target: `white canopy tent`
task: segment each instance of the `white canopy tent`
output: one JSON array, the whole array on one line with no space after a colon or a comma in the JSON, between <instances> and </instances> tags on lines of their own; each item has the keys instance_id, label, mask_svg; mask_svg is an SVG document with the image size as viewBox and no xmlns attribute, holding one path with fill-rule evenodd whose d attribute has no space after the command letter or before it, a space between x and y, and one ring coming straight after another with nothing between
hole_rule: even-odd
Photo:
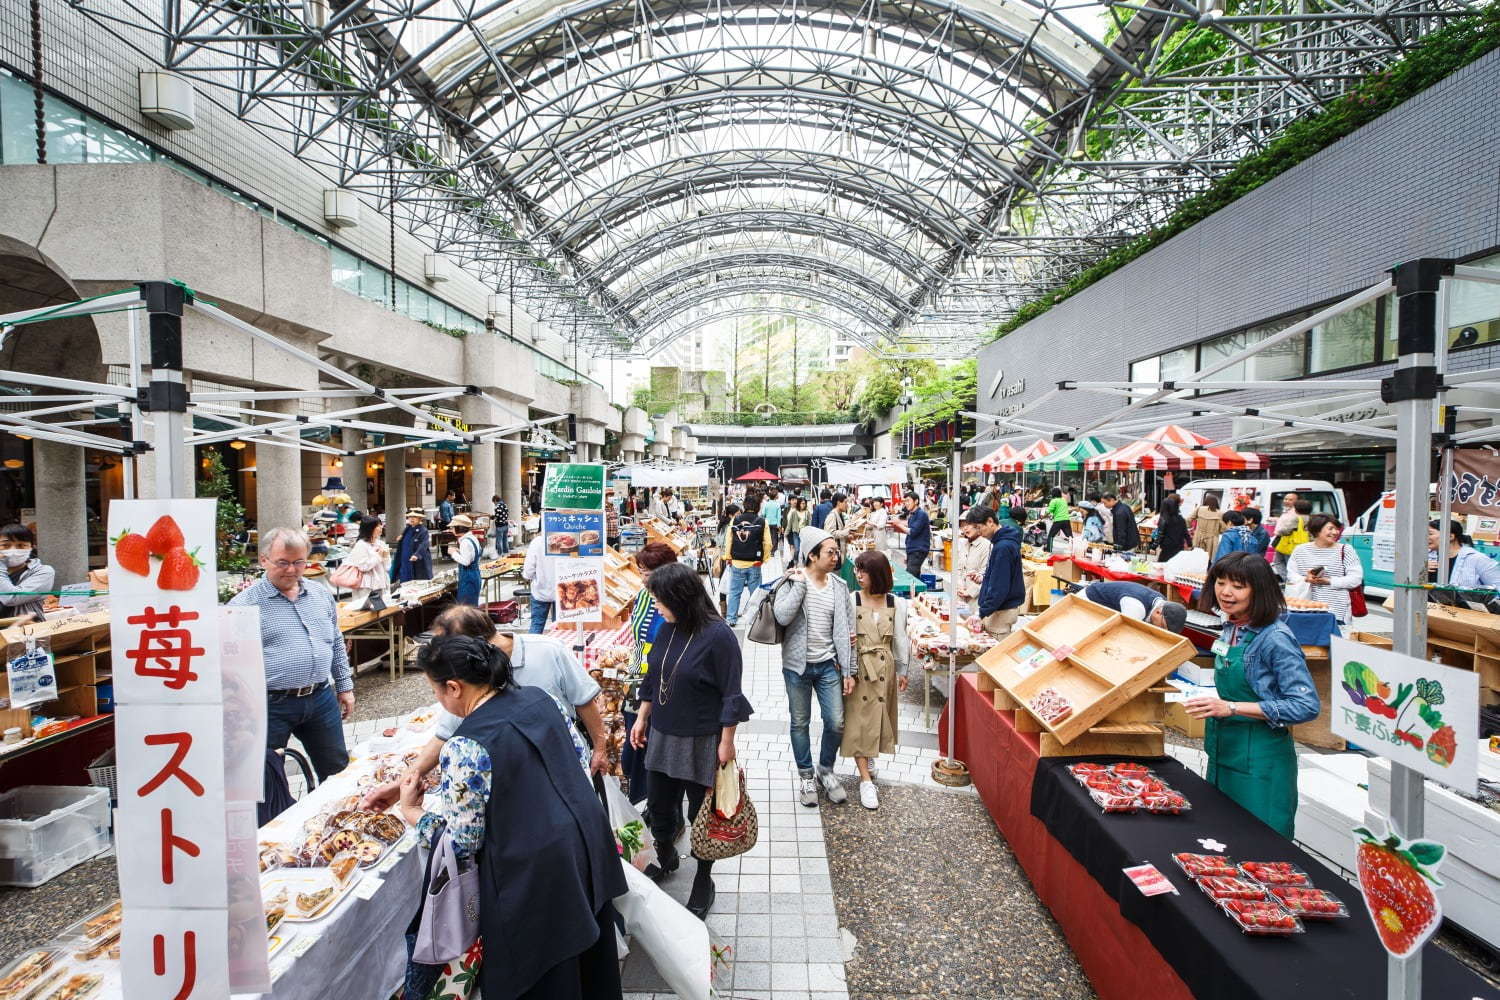
<instances>
[{"instance_id":1,"label":"white canopy tent","mask_svg":"<svg viewBox=\"0 0 1500 1000\"><path fill-rule=\"evenodd\" d=\"M909 481L909 463L896 461L884 462L860 462L854 463L828 460L823 463L824 482L842 485L902 485Z\"/></svg>"},{"instance_id":2,"label":"white canopy tent","mask_svg":"<svg viewBox=\"0 0 1500 1000\"><path fill-rule=\"evenodd\" d=\"M632 487L708 487L711 463L665 465L641 464L622 466L617 473L618 478L628 478Z\"/></svg>"}]
</instances>

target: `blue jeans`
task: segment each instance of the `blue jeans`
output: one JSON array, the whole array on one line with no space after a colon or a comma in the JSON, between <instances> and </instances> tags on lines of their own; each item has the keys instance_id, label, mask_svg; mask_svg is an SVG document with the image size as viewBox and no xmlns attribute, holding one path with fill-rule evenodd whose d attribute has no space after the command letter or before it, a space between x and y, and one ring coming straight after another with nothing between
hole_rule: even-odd
<instances>
[{"instance_id":1,"label":"blue jeans","mask_svg":"<svg viewBox=\"0 0 1500 1000\"><path fill-rule=\"evenodd\" d=\"M812 771L810 740L811 700L816 691L823 725L818 766L828 770L834 765L842 737L844 715L842 678L836 659L808 665L802 675L784 668L783 674L790 710L790 740L796 764L800 772Z\"/></svg>"},{"instance_id":2,"label":"blue jeans","mask_svg":"<svg viewBox=\"0 0 1500 1000\"><path fill-rule=\"evenodd\" d=\"M305 749L320 782L343 770L349 762L343 731L340 709L332 684L301 698L268 698L268 717L267 744L270 749L285 749L292 734L296 736Z\"/></svg>"},{"instance_id":3,"label":"blue jeans","mask_svg":"<svg viewBox=\"0 0 1500 1000\"><path fill-rule=\"evenodd\" d=\"M742 588L752 593L761 586L761 567L757 565L744 568L730 566L727 624L733 625L737 623Z\"/></svg>"},{"instance_id":4,"label":"blue jeans","mask_svg":"<svg viewBox=\"0 0 1500 1000\"><path fill-rule=\"evenodd\" d=\"M554 609L555 602L538 600L533 596L530 600L530 619L529 630L531 634L540 634L544 631L547 621Z\"/></svg>"},{"instance_id":5,"label":"blue jeans","mask_svg":"<svg viewBox=\"0 0 1500 1000\"><path fill-rule=\"evenodd\" d=\"M496 536L495 544L497 555L503 556L509 553L508 534L508 526L499 526L495 528Z\"/></svg>"}]
</instances>

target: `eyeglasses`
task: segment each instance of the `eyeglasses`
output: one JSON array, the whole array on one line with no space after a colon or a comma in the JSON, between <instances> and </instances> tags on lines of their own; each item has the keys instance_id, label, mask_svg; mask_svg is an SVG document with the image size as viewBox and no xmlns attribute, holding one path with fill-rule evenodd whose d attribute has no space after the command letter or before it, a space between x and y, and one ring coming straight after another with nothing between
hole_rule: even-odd
<instances>
[{"instance_id":1,"label":"eyeglasses","mask_svg":"<svg viewBox=\"0 0 1500 1000\"><path fill-rule=\"evenodd\" d=\"M271 563L275 568L283 571L295 568L298 569L304 569L310 564L310 560L303 559L294 561L280 560L276 560Z\"/></svg>"}]
</instances>

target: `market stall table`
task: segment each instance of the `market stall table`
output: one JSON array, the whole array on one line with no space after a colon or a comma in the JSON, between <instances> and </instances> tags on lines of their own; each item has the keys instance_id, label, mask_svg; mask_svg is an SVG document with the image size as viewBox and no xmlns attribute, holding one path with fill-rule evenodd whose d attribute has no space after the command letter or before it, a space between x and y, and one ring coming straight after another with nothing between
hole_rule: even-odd
<instances>
[{"instance_id":1,"label":"market stall table","mask_svg":"<svg viewBox=\"0 0 1500 1000\"><path fill-rule=\"evenodd\" d=\"M391 605L377 611L369 610L352 611L341 608L338 616L339 628L344 637L352 640L371 639L385 642L388 647L390 679L394 681L399 672L404 672L404 608L399 605Z\"/></svg>"},{"instance_id":2,"label":"market stall table","mask_svg":"<svg viewBox=\"0 0 1500 1000\"><path fill-rule=\"evenodd\" d=\"M1190 801L1193 811L1176 817L1101 813L1063 766L1079 758L1040 758L1038 736L1016 731L1014 713L996 710L971 676L963 676L958 684L956 755L967 763L980 796L1042 899L1058 921L1099 995L1105 1000L1302 997L1366 999L1385 995L1385 957L1356 890L1203 781L1165 757L1146 762ZM1289 861L1311 874L1315 885L1332 891L1351 907L1350 920L1316 925L1288 940L1245 936L1192 884L1170 858L1175 851L1202 853L1199 837L1222 840L1236 861ZM1432 944L1424 952L1424 996L1444 1000L1456 997L1500 1000L1500 992ZM1145 862L1153 863L1178 890L1178 894L1144 898L1121 870ZM950 717L945 713L938 738L945 740Z\"/></svg>"}]
</instances>

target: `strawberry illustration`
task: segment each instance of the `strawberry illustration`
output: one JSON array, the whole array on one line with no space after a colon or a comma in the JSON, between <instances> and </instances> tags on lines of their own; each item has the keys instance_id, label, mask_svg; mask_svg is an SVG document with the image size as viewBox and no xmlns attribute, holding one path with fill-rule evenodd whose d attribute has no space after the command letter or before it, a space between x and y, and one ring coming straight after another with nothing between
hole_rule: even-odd
<instances>
[{"instance_id":1,"label":"strawberry illustration","mask_svg":"<svg viewBox=\"0 0 1500 1000\"><path fill-rule=\"evenodd\" d=\"M151 554L164 558L174 549L182 549L185 545L184 535L171 515L162 515L151 527L145 536Z\"/></svg>"},{"instance_id":2,"label":"strawberry illustration","mask_svg":"<svg viewBox=\"0 0 1500 1000\"><path fill-rule=\"evenodd\" d=\"M1357 865L1360 887L1377 933L1388 952L1402 959L1417 951L1437 927L1441 919L1441 910L1432 886L1442 886L1434 872L1446 853L1443 845L1423 840L1407 842L1396 836L1380 838L1361 826L1354 831L1358 840Z\"/></svg>"},{"instance_id":3,"label":"strawberry illustration","mask_svg":"<svg viewBox=\"0 0 1500 1000\"><path fill-rule=\"evenodd\" d=\"M114 539L116 561L122 568L137 575L148 576L150 572L150 559L149 544L145 536L133 532L125 531Z\"/></svg>"},{"instance_id":4,"label":"strawberry illustration","mask_svg":"<svg viewBox=\"0 0 1500 1000\"><path fill-rule=\"evenodd\" d=\"M200 564L195 555L189 553L180 546L166 553L162 560L157 582L160 589L185 591L193 589L198 582Z\"/></svg>"}]
</instances>

